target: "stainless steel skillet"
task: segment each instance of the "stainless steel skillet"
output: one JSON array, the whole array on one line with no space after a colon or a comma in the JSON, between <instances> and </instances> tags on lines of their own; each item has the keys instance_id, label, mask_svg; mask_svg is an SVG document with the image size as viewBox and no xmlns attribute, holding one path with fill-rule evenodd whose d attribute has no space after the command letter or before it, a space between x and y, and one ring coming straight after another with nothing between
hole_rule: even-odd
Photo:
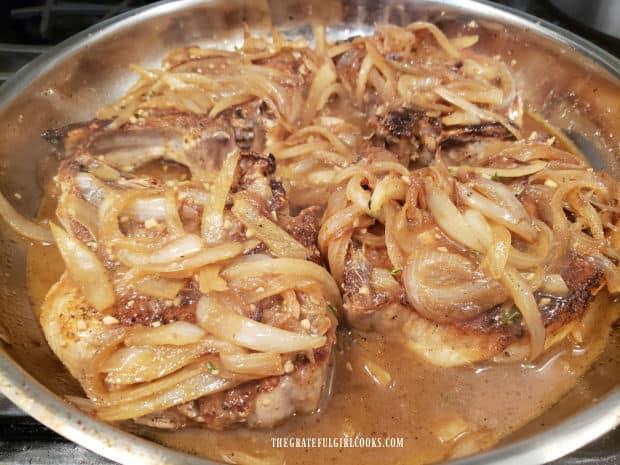
<instances>
[{"instance_id":1,"label":"stainless steel skillet","mask_svg":"<svg viewBox=\"0 0 620 465\"><path fill-rule=\"evenodd\" d=\"M419 18L434 20L450 31L474 24L481 37L481 50L492 55L499 53L511 64L528 101L555 124L588 141L593 164L619 177L620 137L620 61L589 43L550 24L482 2L447 0L371 1L336 0L329 2L306 0L258 1L230 0L178 0L156 4L104 22L64 42L17 73L0 90L0 188L9 198L18 191L23 197L16 205L26 215L34 215L41 195L36 180L36 164L50 152L39 136L43 130L91 117L97 108L121 95L134 79L127 66L132 63L156 65L169 48L188 43L215 44L231 47L241 39L241 24L246 21L253 30L265 30L272 24L285 31L310 36L309 23L325 23L332 38L341 38L367 32L375 22L405 23ZM25 246L4 224L0 224L0 333L6 341L0 346L0 391L28 413L66 437L102 455L125 464L204 464L210 462L156 445L87 416L63 401L60 396L77 389L46 346L27 294ZM579 447L620 424L620 390L613 379L602 383L597 379L597 402L586 405L576 403L557 417L563 420L482 454L457 462L461 464L537 464L550 461Z\"/></svg>"}]
</instances>

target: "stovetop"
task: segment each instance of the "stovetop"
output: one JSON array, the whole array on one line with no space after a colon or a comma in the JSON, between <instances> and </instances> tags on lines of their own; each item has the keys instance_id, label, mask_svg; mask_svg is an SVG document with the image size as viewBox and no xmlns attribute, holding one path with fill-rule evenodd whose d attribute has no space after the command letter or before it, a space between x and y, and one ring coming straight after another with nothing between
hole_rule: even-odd
<instances>
[{"instance_id":1,"label":"stovetop","mask_svg":"<svg viewBox=\"0 0 620 465\"><path fill-rule=\"evenodd\" d=\"M0 83L6 80L22 66L57 43L93 24L123 12L152 2L145 0L95 0L76 2L57 0L0 0ZM113 463L61 437L22 412L9 401L0 395L0 464L5 465L105 465L113 465ZM577 33L614 54L620 54L620 41L579 25L557 11L545 0L497 0L496 2L527 12ZM555 465L620 465L620 427L600 439L576 452L553 463Z\"/></svg>"}]
</instances>

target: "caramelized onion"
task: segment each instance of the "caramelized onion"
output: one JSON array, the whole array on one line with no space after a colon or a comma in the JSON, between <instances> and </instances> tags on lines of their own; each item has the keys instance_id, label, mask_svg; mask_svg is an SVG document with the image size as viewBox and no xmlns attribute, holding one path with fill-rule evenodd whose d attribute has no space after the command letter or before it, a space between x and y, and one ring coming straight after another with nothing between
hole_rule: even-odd
<instances>
[{"instance_id":1,"label":"caramelized onion","mask_svg":"<svg viewBox=\"0 0 620 465\"><path fill-rule=\"evenodd\" d=\"M241 196L237 196L231 210L236 217L248 228L254 231L256 238L268 246L269 248L276 256L305 259L308 254L307 249L279 226L262 215L256 207L247 199Z\"/></svg>"},{"instance_id":2,"label":"caramelized onion","mask_svg":"<svg viewBox=\"0 0 620 465\"><path fill-rule=\"evenodd\" d=\"M133 284L136 290L147 295L159 298L168 299L174 299L185 285L183 280L165 278L160 276L154 276L145 276Z\"/></svg>"},{"instance_id":3,"label":"caramelized onion","mask_svg":"<svg viewBox=\"0 0 620 465\"><path fill-rule=\"evenodd\" d=\"M278 376L284 374L282 359L280 354L272 352L258 352L260 353L238 354L220 354L220 360L224 368L231 372L241 374L245 374L263 377L268 376Z\"/></svg>"},{"instance_id":4,"label":"caramelized onion","mask_svg":"<svg viewBox=\"0 0 620 465\"><path fill-rule=\"evenodd\" d=\"M124 343L129 346L152 346L165 345L182 346L195 343L201 340L205 334L201 328L193 324L182 321L178 321L156 327L137 327L131 330L129 334L125 337Z\"/></svg>"},{"instance_id":5,"label":"caramelized onion","mask_svg":"<svg viewBox=\"0 0 620 465\"><path fill-rule=\"evenodd\" d=\"M50 228L57 246L65 263L68 272L75 283L79 286L87 301L97 309L101 311L106 309L112 305L115 301L115 296L113 287L107 275L107 271L96 255L86 246L59 227L50 222Z\"/></svg>"},{"instance_id":6,"label":"caramelized onion","mask_svg":"<svg viewBox=\"0 0 620 465\"><path fill-rule=\"evenodd\" d=\"M201 297L197 309L197 318L200 325L210 333L217 337L234 344L257 351L283 353L308 350L322 347L326 342L326 338L322 336L314 336L296 333L260 323L239 314L222 303L217 297L211 295Z\"/></svg>"},{"instance_id":7,"label":"caramelized onion","mask_svg":"<svg viewBox=\"0 0 620 465\"><path fill-rule=\"evenodd\" d=\"M240 262L232 265L224 269L221 274L226 280L235 280L246 279L253 276L275 275L294 276L305 279L311 279L321 286L326 295L326 299L335 305L340 305L341 301L340 292L331 275L322 267L312 262L304 260L285 258L273 259L264 257L255 260Z\"/></svg>"},{"instance_id":8,"label":"caramelized onion","mask_svg":"<svg viewBox=\"0 0 620 465\"><path fill-rule=\"evenodd\" d=\"M530 340L530 353L529 358L532 360L542 353L545 343L545 330L541 315L534 297L527 283L520 274L513 267L507 267L501 279L502 282L511 295L516 305L520 312L527 327Z\"/></svg>"},{"instance_id":9,"label":"caramelized onion","mask_svg":"<svg viewBox=\"0 0 620 465\"><path fill-rule=\"evenodd\" d=\"M223 214L227 197L232 184L235 170L237 166L240 154L238 150L234 150L233 152L229 153L225 159L215 182L210 191L212 194L204 204L202 219L202 235L207 243L212 244L221 240L224 226L224 221Z\"/></svg>"},{"instance_id":10,"label":"caramelized onion","mask_svg":"<svg viewBox=\"0 0 620 465\"><path fill-rule=\"evenodd\" d=\"M455 205L445 193L435 186L433 182L427 179L425 182L427 204L429 209L440 228L451 238L457 242L464 245L470 249L478 251L482 251L483 247L480 241Z\"/></svg>"},{"instance_id":11,"label":"caramelized onion","mask_svg":"<svg viewBox=\"0 0 620 465\"><path fill-rule=\"evenodd\" d=\"M106 382L110 384L132 384L150 381L164 376L179 369L201 354L202 348L197 351L181 347L171 347L161 346L157 347L133 346L119 349L99 367L100 371L106 373Z\"/></svg>"},{"instance_id":12,"label":"caramelized onion","mask_svg":"<svg viewBox=\"0 0 620 465\"><path fill-rule=\"evenodd\" d=\"M21 235L38 242L52 243L54 238L48 227L36 223L27 219L17 212L2 194L0 192L0 217L4 219L11 228Z\"/></svg>"},{"instance_id":13,"label":"caramelized onion","mask_svg":"<svg viewBox=\"0 0 620 465\"><path fill-rule=\"evenodd\" d=\"M202 240L197 236L192 234L188 234L177 239L170 241L162 247L150 253L142 253L136 252L126 249L119 249L116 254L122 262L128 266L134 266L143 267L151 265L162 265L180 261L193 256L202 250Z\"/></svg>"},{"instance_id":14,"label":"caramelized onion","mask_svg":"<svg viewBox=\"0 0 620 465\"><path fill-rule=\"evenodd\" d=\"M508 201L500 203L494 199L490 199L467 187L459 183L456 185L459 197L466 205L476 209L485 216L505 226L528 241L532 241L536 235L536 231L531 221L521 205L516 206L512 200L516 200L511 192L506 193L505 189L497 188L494 192L498 194L503 199ZM508 195L513 197L507 199Z\"/></svg>"},{"instance_id":15,"label":"caramelized onion","mask_svg":"<svg viewBox=\"0 0 620 465\"><path fill-rule=\"evenodd\" d=\"M511 168L478 167L474 166L454 166L449 168L453 170L460 170L470 172L474 172L485 176L503 178L516 178L530 175L538 172L546 168L548 164L546 161L536 161L532 163Z\"/></svg>"},{"instance_id":16,"label":"caramelized onion","mask_svg":"<svg viewBox=\"0 0 620 465\"><path fill-rule=\"evenodd\" d=\"M426 318L441 323L446 323L469 319L478 315L501 303L506 300L507 294L504 288L498 281L490 279L480 272L476 270L471 262L462 256L455 254L426 249L418 249L410 256L403 272L403 279L408 300L415 308L417 312Z\"/></svg>"},{"instance_id":17,"label":"caramelized onion","mask_svg":"<svg viewBox=\"0 0 620 465\"><path fill-rule=\"evenodd\" d=\"M571 292L561 275L557 274L551 274L544 277L544 281L542 286L542 290L546 293L558 296L566 296Z\"/></svg>"},{"instance_id":18,"label":"caramelized onion","mask_svg":"<svg viewBox=\"0 0 620 465\"><path fill-rule=\"evenodd\" d=\"M210 367L214 364L204 361L199 368L178 373L176 378L172 377L168 382L171 386L165 390L156 391L151 395L139 398L135 401L128 402L97 408L97 417L110 421L116 421L139 417L151 412L164 410L173 406L182 404L201 397L230 389L248 380L248 377L240 377L230 376L226 378L210 373ZM189 378L186 374L192 374Z\"/></svg>"},{"instance_id":19,"label":"caramelized onion","mask_svg":"<svg viewBox=\"0 0 620 465\"><path fill-rule=\"evenodd\" d=\"M175 273L195 270L209 264L220 262L241 255L244 251L244 244L230 242L210 247L204 248L188 257L179 256L177 260L169 263L154 263L146 264L140 268L147 273Z\"/></svg>"}]
</instances>

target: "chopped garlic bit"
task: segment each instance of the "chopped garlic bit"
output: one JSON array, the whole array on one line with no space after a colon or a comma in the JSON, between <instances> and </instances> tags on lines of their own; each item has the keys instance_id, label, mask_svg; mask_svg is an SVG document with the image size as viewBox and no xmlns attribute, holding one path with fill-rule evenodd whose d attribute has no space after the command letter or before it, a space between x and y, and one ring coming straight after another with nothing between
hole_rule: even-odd
<instances>
[{"instance_id":1,"label":"chopped garlic bit","mask_svg":"<svg viewBox=\"0 0 620 465\"><path fill-rule=\"evenodd\" d=\"M153 218L148 218L144 223L145 228L150 229L155 228L159 225L158 224L157 220Z\"/></svg>"},{"instance_id":2,"label":"chopped garlic bit","mask_svg":"<svg viewBox=\"0 0 620 465\"><path fill-rule=\"evenodd\" d=\"M292 361L291 360L287 360L284 365L284 369L285 373L290 373L294 371L295 369L295 367Z\"/></svg>"},{"instance_id":3,"label":"chopped garlic bit","mask_svg":"<svg viewBox=\"0 0 620 465\"><path fill-rule=\"evenodd\" d=\"M102 320L102 322L106 325L111 325L118 324L119 322L119 320L112 316L108 315L106 315Z\"/></svg>"},{"instance_id":4,"label":"chopped garlic bit","mask_svg":"<svg viewBox=\"0 0 620 465\"><path fill-rule=\"evenodd\" d=\"M368 295L370 294L370 290L369 290L368 286L363 286L359 288L359 294L364 295Z\"/></svg>"},{"instance_id":5,"label":"chopped garlic bit","mask_svg":"<svg viewBox=\"0 0 620 465\"><path fill-rule=\"evenodd\" d=\"M558 186L558 185L554 180L550 179L546 179L544 182L544 185L548 187L555 188L559 187Z\"/></svg>"}]
</instances>

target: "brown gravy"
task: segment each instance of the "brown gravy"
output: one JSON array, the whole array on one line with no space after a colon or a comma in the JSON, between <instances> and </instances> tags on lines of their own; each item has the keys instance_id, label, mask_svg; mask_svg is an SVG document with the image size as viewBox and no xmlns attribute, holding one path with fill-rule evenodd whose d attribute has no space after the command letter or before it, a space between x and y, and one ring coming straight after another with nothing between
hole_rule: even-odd
<instances>
[{"instance_id":1,"label":"brown gravy","mask_svg":"<svg viewBox=\"0 0 620 465\"><path fill-rule=\"evenodd\" d=\"M528 427L514 434L522 436L557 421L592 402L620 382L620 331L609 332L610 323L620 310L620 304L613 304L603 295L599 295L592 310L598 314L598 325L579 348L568 341L543 356L536 366L508 365L485 365L457 368L438 368L421 361L397 344L392 343L384 336L339 330L331 395L316 415L298 416L273 430L261 431L243 429L221 432L198 429L172 431L145 429L126 423L126 429L170 447L201 456L231 463L251 464L283 463L299 465L314 465L320 463L365 464L386 463L423 464L472 453L489 447L531 421ZM30 246L28 257L29 285L33 307L38 311L47 291L65 269L56 248L36 244ZM385 448L273 448L272 438L339 438L356 436L367 438L402 438L403 447ZM378 385L363 368L367 359L386 369L393 378L388 388ZM49 194L42 201L39 217L52 218L55 207L55 198ZM560 400L560 408L539 416ZM586 377L581 377L598 358Z\"/></svg>"}]
</instances>

